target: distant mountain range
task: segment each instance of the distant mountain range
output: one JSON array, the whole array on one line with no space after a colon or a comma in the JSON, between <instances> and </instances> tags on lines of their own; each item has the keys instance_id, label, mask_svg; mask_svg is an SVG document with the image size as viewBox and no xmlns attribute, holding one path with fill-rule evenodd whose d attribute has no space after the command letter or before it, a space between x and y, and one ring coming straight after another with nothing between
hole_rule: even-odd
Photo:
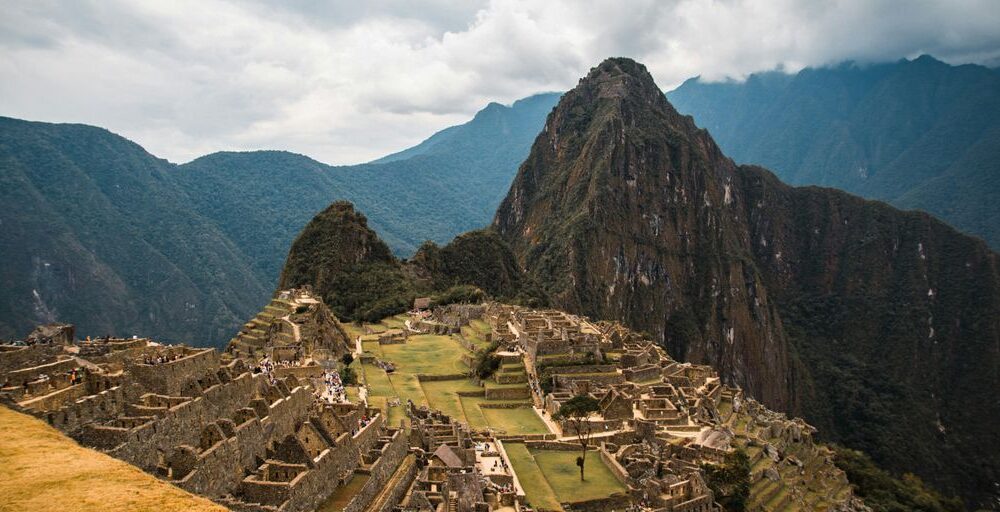
<instances>
[{"instance_id":1,"label":"distant mountain range","mask_svg":"<svg viewBox=\"0 0 1000 512\"><path fill-rule=\"evenodd\" d=\"M425 239L445 244L457 234L487 225L521 160L560 94L541 94L504 106L491 103L466 124L448 128L415 147L366 165L331 167L294 153L271 151L214 154L177 166L147 153L140 146L106 130L83 125L51 124L0 118L0 238L4 260L0 267L0 338L24 336L36 323L57 320L75 323L81 335L143 335L173 342L220 346L270 298L292 241L309 219L337 199L350 199L367 213L370 222L396 255L410 256Z\"/></svg>"},{"instance_id":2,"label":"distant mountain range","mask_svg":"<svg viewBox=\"0 0 1000 512\"><path fill-rule=\"evenodd\" d=\"M220 345L268 299L293 239L311 217L337 199L352 200L397 257L409 257L427 238L443 245L457 234L487 225L560 94L533 95L508 107L491 103L466 124L445 129L414 147L363 165L333 167L294 153L271 151L212 154L178 166L150 155L137 145L98 127L27 122L0 117L0 198L13 207L0 211L0 244L6 256L0 274L9 285L0 290L0 338L24 335L36 322L57 319L74 322L83 334L142 334L177 342ZM889 64L805 70L795 75L763 72L742 83L707 84L694 79L668 95L682 113L692 114L737 161L765 164L790 183L834 186L906 208L923 208L994 245L1000 244L1000 203L992 200L1000 191L997 71L978 66L950 66L927 57Z\"/></svg>"},{"instance_id":3,"label":"distant mountain range","mask_svg":"<svg viewBox=\"0 0 1000 512\"><path fill-rule=\"evenodd\" d=\"M961 230L985 239L993 248L1000 248L1000 127L1000 72L978 65L952 66L924 55L918 59L863 66L848 63L829 68L807 69L793 75L777 72L757 73L742 82L707 83L695 77L667 95L679 112L692 115L698 124L708 130L726 153L740 163L757 164L769 168L788 184L830 186L869 198L884 200L900 208L926 210Z\"/></svg>"}]
</instances>

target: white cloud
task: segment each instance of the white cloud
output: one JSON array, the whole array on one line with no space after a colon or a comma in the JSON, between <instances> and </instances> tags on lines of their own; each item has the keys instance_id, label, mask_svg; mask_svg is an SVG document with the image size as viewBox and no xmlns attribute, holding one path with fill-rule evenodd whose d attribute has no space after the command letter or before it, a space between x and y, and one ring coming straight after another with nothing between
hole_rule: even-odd
<instances>
[{"instance_id":1,"label":"white cloud","mask_svg":"<svg viewBox=\"0 0 1000 512\"><path fill-rule=\"evenodd\" d=\"M950 62L996 62L1000 55L1000 11L993 0L922 1L905 3L867 0L821 1L759 0L601 1L493 2L436 1L418 5L409 1L335 2L314 8L313 2L145 1L2 1L0 23L0 114L34 120L80 122L104 126L136 141L158 156L181 162L218 149L288 149L331 163L362 162L411 145L441 128L464 121L490 101L509 102L536 92L568 89L591 67L607 56L630 56L645 63L662 87L669 88L696 74L709 79L740 78L754 71L779 68L791 70L845 60L878 61L929 53Z\"/></svg>"}]
</instances>

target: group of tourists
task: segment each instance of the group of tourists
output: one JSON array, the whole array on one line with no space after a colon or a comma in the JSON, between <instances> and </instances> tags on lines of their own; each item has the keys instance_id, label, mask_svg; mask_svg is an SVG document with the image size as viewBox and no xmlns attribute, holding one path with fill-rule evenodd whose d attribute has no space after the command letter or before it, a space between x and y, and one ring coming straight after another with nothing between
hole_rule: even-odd
<instances>
[{"instance_id":1,"label":"group of tourists","mask_svg":"<svg viewBox=\"0 0 1000 512\"><path fill-rule=\"evenodd\" d=\"M344 403L348 402L345 389L338 370L330 370L324 371L323 376L324 390L320 398L328 403Z\"/></svg>"},{"instance_id":2,"label":"group of tourists","mask_svg":"<svg viewBox=\"0 0 1000 512\"><path fill-rule=\"evenodd\" d=\"M143 364L148 365L157 365L164 364L169 362L174 361L180 358L180 356L170 353L153 356L147 355L143 356Z\"/></svg>"}]
</instances>

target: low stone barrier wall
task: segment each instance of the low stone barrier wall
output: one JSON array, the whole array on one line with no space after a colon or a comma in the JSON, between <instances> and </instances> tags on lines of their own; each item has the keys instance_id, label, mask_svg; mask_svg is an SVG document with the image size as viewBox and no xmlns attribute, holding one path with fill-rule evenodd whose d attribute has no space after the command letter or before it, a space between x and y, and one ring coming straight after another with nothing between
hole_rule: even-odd
<instances>
[{"instance_id":1,"label":"low stone barrier wall","mask_svg":"<svg viewBox=\"0 0 1000 512\"><path fill-rule=\"evenodd\" d=\"M507 400L526 399L530 397L530 390L526 385L522 387L513 387L509 388L505 387L501 388L497 387L489 387L485 388L485 396L487 400Z\"/></svg>"},{"instance_id":2,"label":"low stone barrier wall","mask_svg":"<svg viewBox=\"0 0 1000 512\"><path fill-rule=\"evenodd\" d=\"M418 381L423 382L445 381L452 380L464 380L468 378L468 375L464 374L455 374L437 375L417 374Z\"/></svg>"},{"instance_id":3,"label":"low stone barrier wall","mask_svg":"<svg viewBox=\"0 0 1000 512\"><path fill-rule=\"evenodd\" d=\"M606 450L605 443L601 443L599 454L601 459L620 483L627 488L629 487L629 482L630 478L627 472L616 459L613 454L610 453Z\"/></svg>"},{"instance_id":4,"label":"low stone barrier wall","mask_svg":"<svg viewBox=\"0 0 1000 512\"><path fill-rule=\"evenodd\" d=\"M563 508L572 512L605 512L615 510L625 510L630 506L631 502L628 495L623 493L613 495L609 497L577 502L562 503Z\"/></svg>"}]
</instances>

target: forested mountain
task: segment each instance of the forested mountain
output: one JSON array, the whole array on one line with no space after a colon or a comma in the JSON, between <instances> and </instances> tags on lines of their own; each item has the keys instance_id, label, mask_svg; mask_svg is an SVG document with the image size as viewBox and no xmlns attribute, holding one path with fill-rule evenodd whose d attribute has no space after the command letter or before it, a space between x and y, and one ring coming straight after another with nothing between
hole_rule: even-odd
<instances>
[{"instance_id":1,"label":"forested mountain","mask_svg":"<svg viewBox=\"0 0 1000 512\"><path fill-rule=\"evenodd\" d=\"M55 320L76 323L81 335L135 334L200 345L223 343L270 298L293 238L311 218L336 199L349 199L367 211L372 225L397 255L410 256L426 239L445 244L457 234L487 225L545 116L560 95L542 94L519 101L510 107L490 104L466 124L446 129L416 147L369 164L333 167L290 152L215 153L178 166L150 155L139 146L105 130L90 126L38 123L0 117L0 196L4 201L0 242L5 258L0 270L5 285L0 291L0 337L24 336L36 323Z\"/></svg>"},{"instance_id":2,"label":"forested mountain","mask_svg":"<svg viewBox=\"0 0 1000 512\"><path fill-rule=\"evenodd\" d=\"M667 96L680 112L693 116L737 162L762 165L774 171L783 181L795 185L818 185L838 188L861 196L883 200L901 208L925 210L965 232L984 238L994 248L1000 247L1000 204L995 200L1000 192L1000 75L995 70L975 65L950 66L927 55L916 59L866 66L847 64L829 68L807 69L793 75L773 71L751 75L745 82L708 83L692 78Z\"/></svg>"},{"instance_id":3,"label":"forested mountain","mask_svg":"<svg viewBox=\"0 0 1000 512\"><path fill-rule=\"evenodd\" d=\"M870 453L879 464L898 472L912 472L978 506L998 497L994 482L1000 480L1000 453L986 448L1000 444L1000 403L994 398L1000 379L1000 257L983 243L921 212L906 212L831 189L789 187L761 167L739 166L725 156L709 134L671 106L644 67L628 59L609 59L593 70L553 110L496 214L494 225L527 270L546 289L555 306L599 318L620 320L659 339L675 357L713 365L728 379L775 408L802 415L827 438Z\"/></svg>"},{"instance_id":4,"label":"forested mountain","mask_svg":"<svg viewBox=\"0 0 1000 512\"><path fill-rule=\"evenodd\" d=\"M249 266L244 255L210 220L190 211L191 198L173 181L174 166L145 152L141 147L105 130L81 125L57 125L0 118L0 249L3 259L0 270L0 337L24 336L36 323L56 320L75 323L81 335L153 335L169 340L202 345L228 337L272 291Z\"/></svg>"},{"instance_id":5,"label":"forested mountain","mask_svg":"<svg viewBox=\"0 0 1000 512\"><path fill-rule=\"evenodd\" d=\"M285 289L308 285L325 301L340 319L372 322L410 309L415 298L429 296L434 303L479 302L487 294L496 299L511 303L538 305L546 303L543 290L520 267L509 247L491 230L481 230L463 234L444 247L426 241L410 261L401 261L392 254L388 247L368 225L366 217L348 201L337 201L312 218L292 244L283 268L278 288Z\"/></svg>"}]
</instances>

